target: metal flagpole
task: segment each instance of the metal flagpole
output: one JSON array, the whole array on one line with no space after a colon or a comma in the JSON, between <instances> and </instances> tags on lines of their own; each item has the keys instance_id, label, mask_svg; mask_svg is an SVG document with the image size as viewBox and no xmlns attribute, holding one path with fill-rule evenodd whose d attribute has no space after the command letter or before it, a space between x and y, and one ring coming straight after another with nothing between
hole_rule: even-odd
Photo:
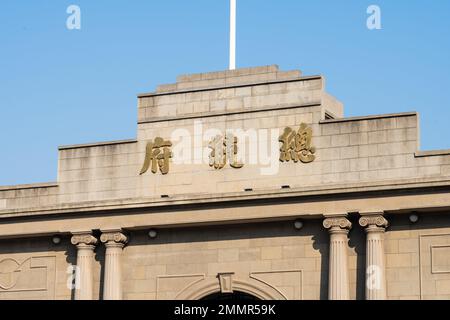
<instances>
[{"instance_id":1,"label":"metal flagpole","mask_svg":"<svg viewBox=\"0 0 450 320\"><path fill-rule=\"evenodd\" d=\"M230 54L229 69L232 70L236 69L236 0L230 0Z\"/></svg>"}]
</instances>

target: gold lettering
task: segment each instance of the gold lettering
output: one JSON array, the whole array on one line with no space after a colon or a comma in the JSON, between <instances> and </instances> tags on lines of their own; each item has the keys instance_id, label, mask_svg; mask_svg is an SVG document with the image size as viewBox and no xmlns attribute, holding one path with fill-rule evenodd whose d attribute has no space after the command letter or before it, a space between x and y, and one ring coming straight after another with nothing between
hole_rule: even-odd
<instances>
[{"instance_id":1,"label":"gold lettering","mask_svg":"<svg viewBox=\"0 0 450 320\"><path fill-rule=\"evenodd\" d=\"M237 145L238 139L231 134L227 134L225 139L219 135L212 139L209 143L209 147L211 150L209 157L209 165L217 170L223 169L228 161L232 168L238 169L243 167L244 165L238 162L237 155L238 151L238 147Z\"/></svg>"},{"instance_id":2,"label":"gold lettering","mask_svg":"<svg viewBox=\"0 0 450 320\"><path fill-rule=\"evenodd\" d=\"M163 138L158 137L153 141L148 142L146 148L146 152L144 164L141 170L140 175L146 173L150 167L153 174L157 173L158 167L163 176L169 172L169 166L170 160L173 156L170 147L172 147L172 143L169 141L164 141Z\"/></svg>"},{"instance_id":3,"label":"gold lettering","mask_svg":"<svg viewBox=\"0 0 450 320\"><path fill-rule=\"evenodd\" d=\"M288 162L292 160L296 163L300 161L303 163L309 163L315 161L315 147L312 146L312 129L302 122L298 131L296 131L289 127L285 128L283 134L279 138L279 140L282 144L280 151L280 162Z\"/></svg>"}]
</instances>

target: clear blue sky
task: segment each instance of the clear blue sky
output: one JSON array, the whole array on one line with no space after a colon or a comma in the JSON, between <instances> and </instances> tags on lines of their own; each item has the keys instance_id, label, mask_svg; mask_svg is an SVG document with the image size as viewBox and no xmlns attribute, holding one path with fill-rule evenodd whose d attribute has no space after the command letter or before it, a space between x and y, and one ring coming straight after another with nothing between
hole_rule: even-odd
<instances>
[{"instance_id":1,"label":"clear blue sky","mask_svg":"<svg viewBox=\"0 0 450 320\"><path fill-rule=\"evenodd\" d=\"M97 0L2 0L0 11L0 185L55 181L57 172L57 146L62 145L132 138L136 136L136 93L154 91L157 84L173 82L178 74L225 70L228 62L228 0L135 0L131 1ZM351 116L412 111L420 111L422 150L450 148L450 43L450 1L446 0L345 0L317 0L311 1L289 0L238 0L238 67L279 64L282 69L300 69L306 74L323 74L327 79L327 90L345 103L346 116ZM382 12L382 30L372 32L366 28L366 9L371 4L380 5ZM80 31L70 31L66 28L67 8L71 4L80 5L82 14Z\"/></svg>"}]
</instances>

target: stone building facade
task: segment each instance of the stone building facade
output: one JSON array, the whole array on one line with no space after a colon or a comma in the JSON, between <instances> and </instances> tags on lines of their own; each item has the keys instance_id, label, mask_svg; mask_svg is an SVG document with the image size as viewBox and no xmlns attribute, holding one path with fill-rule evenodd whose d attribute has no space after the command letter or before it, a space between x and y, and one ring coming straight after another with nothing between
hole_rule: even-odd
<instances>
[{"instance_id":1,"label":"stone building facade","mask_svg":"<svg viewBox=\"0 0 450 320\"><path fill-rule=\"evenodd\" d=\"M419 151L419 118L416 112L345 118L342 104L326 92L323 76L304 76L298 71L281 71L275 66L209 73L180 76L175 84L159 86L156 92L138 95L137 139L131 140L59 147L58 180L53 183L0 187L0 299L196 299L241 294L258 299L450 299L450 151Z\"/></svg>"}]
</instances>

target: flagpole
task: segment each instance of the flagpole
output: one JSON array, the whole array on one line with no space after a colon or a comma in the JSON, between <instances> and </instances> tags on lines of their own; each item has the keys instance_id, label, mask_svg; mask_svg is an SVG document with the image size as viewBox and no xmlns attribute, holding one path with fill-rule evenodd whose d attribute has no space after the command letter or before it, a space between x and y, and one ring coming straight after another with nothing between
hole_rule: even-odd
<instances>
[{"instance_id":1,"label":"flagpole","mask_svg":"<svg viewBox=\"0 0 450 320\"><path fill-rule=\"evenodd\" d=\"M236 69L236 0L230 0L230 54L229 69L232 70Z\"/></svg>"}]
</instances>

